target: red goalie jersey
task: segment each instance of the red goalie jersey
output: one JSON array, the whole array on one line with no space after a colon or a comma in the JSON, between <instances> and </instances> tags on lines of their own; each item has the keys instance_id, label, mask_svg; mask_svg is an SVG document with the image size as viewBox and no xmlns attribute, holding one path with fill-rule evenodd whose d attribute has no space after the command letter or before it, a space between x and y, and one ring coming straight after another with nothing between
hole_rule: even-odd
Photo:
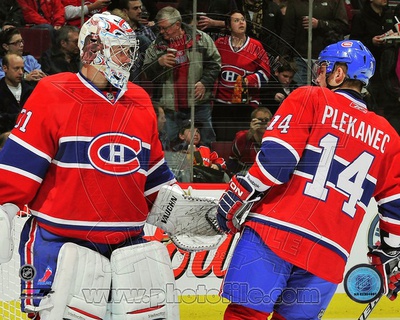
<instances>
[{"instance_id":1,"label":"red goalie jersey","mask_svg":"<svg viewBox=\"0 0 400 320\"><path fill-rule=\"evenodd\" d=\"M127 238L139 235L142 231L151 204L162 185L175 182L175 178L167 166L158 136L157 121L150 99L143 89L129 82L126 94L116 91L111 91L105 96L80 74L61 73L42 79L24 106L16 126L13 130L0 155L0 203L10 202L22 207L26 203L42 228L59 236L71 237L99 243L121 243Z\"/></svg>"},{"instance_id":2,"label":"red goalie jersey","mask_svg":"<svg viewBox=\"0 0 400 320\"><path fill-rule=\"evenodd\" d=\"M346 262L358 230L372 196L376 199L380 215L380 228L392 234L400 235L400 147L398 135L385 119L369 111L359 95L352 91L341 90L331 91L325 88L315 87L303 87L296 90L286 99L273 118L263 138L262 146L255 163L249 171L250 178L259 184L259 190L271 187L264 198L252 211L246 223L257 232L278 256L326 280L336 283L341 283Z\"/></svg>"}]
</instances>

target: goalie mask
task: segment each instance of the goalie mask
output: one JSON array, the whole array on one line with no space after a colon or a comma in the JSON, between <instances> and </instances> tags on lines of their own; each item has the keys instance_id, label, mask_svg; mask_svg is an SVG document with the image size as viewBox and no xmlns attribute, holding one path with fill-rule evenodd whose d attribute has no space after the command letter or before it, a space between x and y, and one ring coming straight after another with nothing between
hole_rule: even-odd
<instances>
[{"instance_id":1,"label":"goalie mask","mask_svg":"<svg viewBox=\"0 0 400 320\"><path fill-rule=\"evenodd\" d=\"M82 63L91 65L98 69L104 75L111 85L118 89L126 90L127 84L130 74L129 72L136 58L137 51L138 47L135 33L126 21L119 17L108 13L103 13L94 15L81 27L78 44L80 51Z\"/></svg>"}]
</instances>

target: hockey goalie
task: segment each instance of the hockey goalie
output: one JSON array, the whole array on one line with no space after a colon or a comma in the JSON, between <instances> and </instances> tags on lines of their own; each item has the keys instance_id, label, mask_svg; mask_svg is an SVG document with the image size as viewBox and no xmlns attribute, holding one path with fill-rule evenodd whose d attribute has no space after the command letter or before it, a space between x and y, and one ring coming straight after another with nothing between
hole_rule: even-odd
<instances>
[{"instance_id":1,"label":"hockey goalie","mask_svg":"<svg viewBox=\"0 0 400 320\"><path fill-rule=\"evenodd\" d=\"M12 218L26 203L32 213L23 226L19 245L21 289L21 308L31 319L50 320L73 319L86 320L101 319L124 320L164 319L179 320L179 308L171 259L165 246L158 242L148 242L144 237L144 228L148 214L162 186L173 185L176 181L164 158L161 144L158 138L157 119L149 96L142 88L128 81L131 68L136 58L137 44L135 33L124 20L114 15L104 13L93 15L81 28L78 41L83 66L78 74L62 73L43 78L30 96L0 154L0 263L6 263L11 258L13 245L11 239Z\"/></svg>"}]
</instances>

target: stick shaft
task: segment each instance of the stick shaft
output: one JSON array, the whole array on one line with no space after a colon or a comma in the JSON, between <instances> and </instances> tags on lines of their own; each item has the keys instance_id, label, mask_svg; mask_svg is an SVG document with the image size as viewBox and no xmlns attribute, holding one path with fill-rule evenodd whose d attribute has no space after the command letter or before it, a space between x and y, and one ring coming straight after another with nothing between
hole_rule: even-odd
<instances>
[{"instance_id":1,"label":"stick shaft","mask_svg":"<svg viewBox=\"0 0 400 320\"><path fill-rule=\"evenodd\" d=\"M358 319L359 320L366 320L378 303L382 297L384 295L380 295L380 296L368 304Z\"/></svg>"}]
</instances>

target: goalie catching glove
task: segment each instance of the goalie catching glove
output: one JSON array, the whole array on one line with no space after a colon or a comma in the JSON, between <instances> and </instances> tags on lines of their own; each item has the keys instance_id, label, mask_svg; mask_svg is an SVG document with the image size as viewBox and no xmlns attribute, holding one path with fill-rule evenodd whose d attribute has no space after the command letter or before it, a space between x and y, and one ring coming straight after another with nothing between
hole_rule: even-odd
<instances>
[{"instance_id":1,"label":"goalie catching glove","mask_svg":"<svg viewBox=\"0 0 400 320\"><path fill-rule=\"evenodd\" d=\"M389 246L385 243L385 239L387 239L391 236L381 229L381 246L377 248L372 249L368 254L370 264L374 265L379 272L382 276L383 280L383 293L391 300L395 300L400 289L400 248L394 248Z\"/></svg>"},{"instance_id":2,"label":"goalie catching glove","mask_svg":"<svg viewBox=\"0 0 400 320\"><path fill-rule=\"evenodd\" d=\"M171 186L163 186L160 190L154 204L148 217L147 222L160 228L166 232L177 247L186 251L201 251L214 249L221 244L226 236L219 230L216 218L217 204L217 199L210 197L194 197L186 195L182 189L176 184Z\"/></svg>"},{"instance_id":3,"label":"goalie catching glove","mask_svg":"<svg viewBox=\"0 0 400 320\"><path fill-rule=\"evenodd\" d=\"M238 175L233 177L229 183L229 187L222 195L219 201L217 213L217 218L219 226L223 231L233 234L237 233L240 229L240 227L247 215L253 203L261 199L262 193L255 190L255 188L246 176Z\"/></svg>"}]
</instances>

